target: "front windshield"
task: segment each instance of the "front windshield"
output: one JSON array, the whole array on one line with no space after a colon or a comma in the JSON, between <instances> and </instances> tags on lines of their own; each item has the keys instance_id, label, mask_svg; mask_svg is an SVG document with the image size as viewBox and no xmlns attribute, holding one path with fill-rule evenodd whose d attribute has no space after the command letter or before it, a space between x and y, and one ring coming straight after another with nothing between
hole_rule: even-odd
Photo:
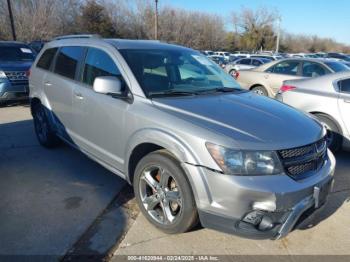
<instances>
[{"instance_id":1,"label":"front windshield","mask_svg":"<svg viewBox=\"0 0 350 262\"><path fill-rule=\"evenodd\" d=\"M349 67L348 67L344 64L340 62L337 62L334 61L330 62L326 62L324 63L328 66L335 72L348 71L349 69Z\"/></svg>"},{"instance_id":2,"label":"front windshield","mask_svg":"<svg viewBox=\"0 0 350 262\"><path fill-rule=\"evenodd\" d=\"M31 50L31 49L26 46L19 46L15 45L17 46L0 46L0 62L5 61L3 62L20 61L32 61L34 60L34 56Z\"/></svg>"},{"instance_id":3,"label":"front windshield","mask_svg":"<svg viewBox=\"0 0 350 262\"><path fill-rule=\"evenodd\" d=\"M203 92L213 91L225 88L225 90L236 90L240 88L237 82L212 61L198 52L184 49L147 49L143 50L137 49L124 49L120 51L138 81L146 96L150 97L155 94L188 93L197 94Z\"/></svg>"}]
</instances>

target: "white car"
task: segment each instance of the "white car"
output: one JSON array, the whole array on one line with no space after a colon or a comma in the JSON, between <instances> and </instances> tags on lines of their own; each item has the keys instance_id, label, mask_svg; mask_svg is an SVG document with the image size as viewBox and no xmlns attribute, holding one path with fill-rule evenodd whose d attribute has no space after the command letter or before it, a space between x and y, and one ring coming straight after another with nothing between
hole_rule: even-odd
<instances>
[{"instance_id":1,"label":"white car","mask_svg":"<svg viewBox=\"0 0 350 262\"><path fill-rule=\"evenodd\" d=\"M215 51L215 55L221 56L227 61L230 59L230 55L232 55L228 52L220 51L217 51L216 53Z\"/></svg>"},{"instance_id":2,"label":"white car","mask_svg":"<svg viewBox=\"0 0 350 262\"><path fill-rule=\"evenodd\" d=\"M279 91L276 97L279 100L301 110L314 115L325 126L328 131L327 137L328 143L330 148L335 151L341 148L349 150L350 146L350 72L346 71L341 73L328 74L321 77L305 79L285 81Z\"/></svg>"},{"instance_id":3,"label":"white car","mask_svg":"<svg viewBox=\"0 0 350 262\"><path fill-rule=\"evenodd\" d=\"M255 68L264 64L272 61L272 60L265 58L242 58L237 60L232 63L227 64L225 68L225 71L229 73L232 77L237 78L240 70L247 70Z\"/></svg>"},{"instance_id":4,"label":"white car","mask_svg":"<svg viewBox=\"0 0 350 262\"><path fill-rule=\"evenodd\" d=\"M211 56L215 54L213 51L209 50L204 50L203 53L207 56Z\"/></svg>"}]
</instances>

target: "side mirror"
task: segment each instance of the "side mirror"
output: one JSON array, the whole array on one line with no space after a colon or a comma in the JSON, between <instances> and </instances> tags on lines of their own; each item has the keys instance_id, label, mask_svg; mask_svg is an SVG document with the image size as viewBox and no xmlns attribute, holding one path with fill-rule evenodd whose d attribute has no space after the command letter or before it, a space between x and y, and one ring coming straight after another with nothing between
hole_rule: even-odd
<instances>
[{"instance_id":1,"label":"side mirror","mask_svg":"<svg viewBox=\"0 0 350 262\"><path fill-rule=\"evenodd\" d=\"M96 77L93 84L93 90L97 93L115 96L122 96L123 94L122 82L121 81L118 77L112 76L103 76L99 77Z\"/></svg>"}]
</instances>

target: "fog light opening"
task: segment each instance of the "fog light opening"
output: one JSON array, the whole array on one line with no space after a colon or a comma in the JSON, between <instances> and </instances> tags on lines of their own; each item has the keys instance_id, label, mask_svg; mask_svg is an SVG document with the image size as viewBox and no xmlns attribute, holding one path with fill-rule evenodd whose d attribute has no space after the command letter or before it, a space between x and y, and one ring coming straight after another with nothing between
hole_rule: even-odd
<instances>
[{"instance_id":1,"label":"fog light opening","mask_svg":"<svg viewBox=\"0 0 350 262\"><path fill-rule=\"evenodd\" d=\"M253 211L249 213L243 218L243 222L245 222L250 224L254 226L257 230L262 231L268 231L274 228L275 227L275 223L273 222L272 218L260 211Z\"/></svg>"},{"instance_id":2,"label":"fog light opening","mask_svg":"<svg viewBox=\"0 0 350 262\"><path fill-rule=\"evenodd\" d=\"M261 231L266 231L271 230L274 226L274 224L271 218L267 216L263 216L263 217L260 223L259 224L258 229Z\"/></svg>"}]
</instances>

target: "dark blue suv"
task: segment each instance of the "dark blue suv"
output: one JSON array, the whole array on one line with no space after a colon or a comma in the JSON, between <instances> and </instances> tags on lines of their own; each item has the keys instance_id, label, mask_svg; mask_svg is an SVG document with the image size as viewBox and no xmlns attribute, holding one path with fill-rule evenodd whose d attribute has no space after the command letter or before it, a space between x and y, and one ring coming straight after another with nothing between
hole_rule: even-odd
<instances>
[{"instance_id":1,"label":"dark blue suv","mask_svg":"<svg viewBox=\"0 0 350 262\"><path fill-rule=\"evenodd\" d=\"M0 104L8 101L12 101L23 100L28 99L29 92L28 79L29 70L35 58L35 55L32 50L28 45L18 42L10 42L0 41Z\"/></svg>"}]
</instances>

